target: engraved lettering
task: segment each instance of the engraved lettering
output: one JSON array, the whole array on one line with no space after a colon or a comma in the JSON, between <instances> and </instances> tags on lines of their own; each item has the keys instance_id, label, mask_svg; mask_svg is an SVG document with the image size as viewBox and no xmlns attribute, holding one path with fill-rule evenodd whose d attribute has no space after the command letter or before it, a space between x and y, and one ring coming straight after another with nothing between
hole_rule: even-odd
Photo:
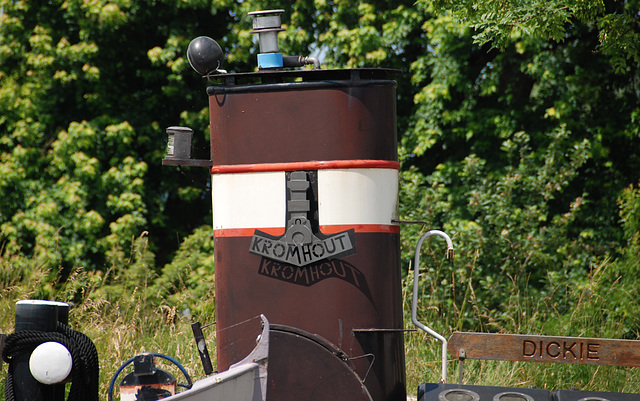
<instances>
[{"instance_id":1,"label":"engraved lettering","mask_svg":"<svg viewBox=\"0 0 640 401\"><path fill-rule=\"evenodd\" d=\"M349 283L357 288L373 303L370 292L365 275L356 267L347 262L338 259L334 260L327 260L301 267L283 263L263 257L261 263L258 269L259 274L265 276L297 285L310 286L326 279L336 278Z\"/></svg>"},{"instance_id":2,"label":"engraved lettering","mask_svg":"<svg viewBox=\"0 0 640 401\"><path fill-rule=\"evenodd\" d=\"M335 241L335 237L332 237L324 241L325 247L328 254L334 254L336 251ZM331 249L330 247L331 245Z\"/></svg>"},{"instance_id":3,"label":"engraved lettering","mask_svg":"<svg viewBox=\"0 0 640 401\"><path fill-rule=\"evenodd\" d=\"M298 283L300 278L304 277L304 283L305 285L309 285L310 283L308 275L308 270L306 269L302 269L298 267L296 270L295 275L293 281L294 283Z\"/></svg>"},{"instance_id":4,"label":"engraved lettering","mask_svg":"<svg viewBox=\"0 0 640 401\"><path fill-rule=\"evenodd\" d=\"M254 236L252 239L252 244L251 251L258 252L259 252L260 246L260 244L263 240L263 238L258 237Z\"/></svg>"},{"instance_id":5,"label":"engraved lettering","mask_svg":"<svg viewBox=\"0 0 640 401\"><path fill-rule=\"evenodd\" d=\"M303 255L304 259L304 264L308 264L307 263L312 260L311 253L311 248L309 244L304 244L302 247Z\"/></svg>"},{"instance_id":6,"label":"engraved lettering","mask_svg":"<svg viewBox=\"0 0 640 401\"><path fill-rule=\"evenodd\" d=\"M598 354L599 348L600 348L600 344L596 343L587 343L587 350L586 359L589 360L599 360L600 358Z\"/></svg>"},{"instance_id":7,"label":"engraved lettering","mask_svg":"<svg viewBox=\"0 0 640 401\"><path fill-rule=\"evenodd\" d=\"M523 343L522 351L522 355L526 357L532 357L536 354L537 348L536 343L530 340L524 340ZM527 351L530 350L531 352Z\"/></svg>"},{"instance_id":8,"label":"engraved lettering","mask_svg":"<svg viewBox=\"0 0 640 401\"><path fill-rule=\"evenodd\" d=\"M309 266L308 269L310 273L311 281L318 281L320 277L319 275L318 266Z\"/></svg>"},{"instance_id":9,"label":"engraved lettering","mask_svg":"<svg viewBox=\"0 0 640 401\"><path fill-rule=\"evenodd\" d=\"M348 266L351 267L351 271L353 278L354 281L356 286L359 286L359 282L358 280L357 273L358 273L362 274L359 271L355 270L354 266L350 265Z\"/></svg>"},{"instance_id":10,"label":"engraved lettering","mask_svg":"<svg viewBox=\"0 0 640 401\"><path fill-rule=\"evenodd\" d=\"M342 261L337 260L333 262L333 267L334 271L337 276L344 279L346 277L347 273L343 263L340 262Z\"/></svg>"},{"instance_id":11,"label":"engraved lettering","mask_svg":"<svg viewBox=\"0 0 640 401\"><path fill-rule=\"evenodd\" d=\"M285 280L289 280L293 277L294 273L294 269L293 266L289 265L285 265L282 270L282 276Z\"/></svg>"},{"instance_id":12,"label":"engraved lettering","mask_svg":"<svg viewBox=\"0 0 640 401\"><path fill-rule=\"evenodd\" d=\"M288 250L286 257L286 260L290 261L294 261L294 264L301 265L300 248L296 246L292 245L289 245Z\"/></svg>"},{"instance_id":13,"label":"engraved lettering","mask_svg":"<svg viewBox=\"0 0 640 401\"><path fill-rule=\"evenodd\" d=\"M571 343L570 346L567 346L567 342L565 340L563 343L563 359L567 359L567 354L569 353L575 360L577 357L573 350L577 343L575 342Z\"/></svg>"},{"instance_id":14,"label":"engraved lettering","mask_svg":"<svg viewBox=\"0 0 640 401\"><path fill-rule=\"evenodd\" d=\"M277 276L281 268L281 265L277 264L278 263L273 263L272 266L272 270L271 275L273 276Z\"/></svg>"},{"instance_id":15,"label":"engraved lettering","mask_svg":"<svg viewBox=\"0 0 640 401\"><path fill-rule=\"evenodd\" d=\"M325 248L323 244L323 243L318 242L320 243L314 243L312 246L312 251L315 258L319 259L323 257L325 253Z\"/></svg>"},{"instance_id":16,"label":"engraved lettering","mask_svg":"<svg viewBox=\"0 0 640 401\"><path fill-rule=\"evenodd\" d=\"M280 258L284 256L287 250L287 248L285 244L277 242L274 246L273 249L273 254L276 258Z\"/></svg>"},{"instance_id":17,"label":"engraved lettering","mask_svg":"<svg viewBox=\"0 0 640 401\"><path fill-rule=\"evenodd\" d=\"M525 358L539 358L544 361L550 359L559 359L567 361L595 361L600 360L600 355L601 343L587 342L573 339L563 340L557 338L548 340L530 339L523 339L521 345L521 355Z\"/></svg>"},{"instance_id":18,"label":"engraved lettering","mask_svg":"<svg viewBox=\"0 0 640 401\"><path fill-rule=\"evenodd\" d=\"M262 261L261 266L260 264L259 274L268 275L268 269L270 262L269 260L263 258Z\"/></svg>"},{"instance_id":19,"label":"engraved lettering","mask_svg":"<svg viewBox=\"0 0 640 401\"><path fill-rule=\"evenodd\" d=\"M560 344L554 341L548 343L546 349L547 355L549 355L549 357L554 358L554 359L559 357L561 353L560 352ZM553 352L552 354L551 347L551 346L555 346L557 352Z\"/></svg>"},{"instance_id":20,"label":"engraved lettering","mask_svg":"<svg viewBox=\"0 0 640 401\"><path fill-rule=\"evenodd\" d=\"M271 246L272 248L273 244L271 241L264 241L264 243L261 252L264 254L270 254Z\"/></svg>"},{"instance_id":21,"label":"engraved lettering","mask_svg":"<svg viewBox=\"0 0 640 401\"><path fill-rule=\"evenodd\" d=\"M330 264L325 262L320 265L320 273L324 276L326 277L331 275L333 271L333 265Z\"/></svg>"},{"instance_id":22,"label":"engraved lettering","mask_svg":"<svg viewBox=\"0 0 640 401\"><path fill-rule=\"evenodd\" d=\"M302 266L312 264L328 258L334 258L355 253L355 248L351 236L355 235L354 230L350 230L322 239L314 236L311 242L300 244L288 242L285 237L275 238L271 237L266 234L256 230L251 242L249 252L257 255L276 260L281 262L298 266Z\"/></svg>"}]
</instances>

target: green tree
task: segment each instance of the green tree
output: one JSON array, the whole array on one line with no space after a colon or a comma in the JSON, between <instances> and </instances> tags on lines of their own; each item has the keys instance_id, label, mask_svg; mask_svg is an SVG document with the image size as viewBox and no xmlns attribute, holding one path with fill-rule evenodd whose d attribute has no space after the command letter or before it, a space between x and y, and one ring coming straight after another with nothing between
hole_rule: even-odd
<instances>
[{"instance_id":1,"label":"green tree","mask_svg":"<svg viewBox=\"0 0 640 401\"><path fill-rule=\"evenodd\" d=\"M4 251L42 259L43 268L52 269L55 276L61 267L63 277L78 266L91 270L105 268L107 251L115 247L126 247L146 229L161 264L179 246L180 238L210 219L210 202L207 195L207 172L198 170L188 172L197 183L183 177L178 170L160 167L166 141L164 130L169 125L191 125L198 135L197 146L203 147L208 123L206 97L202 80L189 70L184 52L190 39L199 34L215 34L210 27L224 27L231 18L224 4L210 5L206 2L136 1L30 1L0 1L0 170L0 242Z\"/></svg>"},{"instance_id":2,"label":"green tree","mask_svg":"<svg viewBox=\"0 0 640 401\"><path fill-rule=\"evenodd\" d=\"M578 21L562 25L564 40L560 42L542 28L528 31L516 24L508 41L501 41L499 20L490 20L484 28L464 19L478 10L494 7L495 2L467 2L468 8L452 6L453 13L437 12L430 2L418 2L424 11L438 14L423 24L426 50L412 62L412 80L416 86L415 109L402 142L405 184L404 214L415 220L426 220L436 226L450 227L461 243L463 257L460 264L469 268L458 272L458 276L468 277L472 268L478 301L492 310L505 311L503 322L512 315L505 295L522 288L522 299L535 299L555 289L561 314L572 307L571 300L563 298L561 289L584 282L591 268L605 255L617 256L616 247L624 241L617 215L616 200L621 190L638 179L638 63L631 57L624 70L617 68L616 60L604 52L593 52L600 46L598 26ZM533 8L544 3L528 2ZM637 33L637 24L629 27Z\"/></svg>"},{"instance_id":3,"label":"green tree","mask_svg":"<svg viewBox=\"0 0 640 401\"><path fill-rule=\"evenodd\" d=\"M597 35L597 42L592 44L592 50L610 57L610 61L618 72L623 72L629 68L636 68L640 61L640 31L638 10L640 6L639 1L583 0L560 0L540 1L536 0L495 2L482 0L419 0L418 3L434 5L438 9L450 11L453 15L475 30L474 39L479 44L487 43L503 49L517 42L522 38L528 38L563 42L571 39L574 25L589 25L592 32Z\"/></svg>"}]
</instances>

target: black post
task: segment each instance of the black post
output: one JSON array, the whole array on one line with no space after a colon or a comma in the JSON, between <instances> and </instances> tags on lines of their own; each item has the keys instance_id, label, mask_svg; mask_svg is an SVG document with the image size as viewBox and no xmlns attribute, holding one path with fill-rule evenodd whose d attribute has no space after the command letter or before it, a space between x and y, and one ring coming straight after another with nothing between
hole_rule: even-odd
<instances>
[{"instance_id":1,"label":"black post","mask_svg":"<svg viewBox=\"0 0 640 401\"><path fill-rule=\"evenodd\" d=\"M197 348L203 367L204 372L207 376L214 372L211 361L209 353L207 347L205 338L202 329L201 322L196 322L191 325L194 336L196 343Z\"/></svg>"},{"instance_id":2,"label":"black post","mask_svg":"<svg viewBox=\"0 0 640 401\"><path fill-rule=\"evenodd\" d=\"M30 330L48 332L56 331L57 322L68 324L69 305L62 302L38 300L23 300L17 302L15 316L15 333ZM39 382L32 376L29 366L30 357L34 348L13 358L10 368L13 379L13 386L16 401L63 401L65 393L65 384L46 385Z\"/></svg>"}]
</instances>

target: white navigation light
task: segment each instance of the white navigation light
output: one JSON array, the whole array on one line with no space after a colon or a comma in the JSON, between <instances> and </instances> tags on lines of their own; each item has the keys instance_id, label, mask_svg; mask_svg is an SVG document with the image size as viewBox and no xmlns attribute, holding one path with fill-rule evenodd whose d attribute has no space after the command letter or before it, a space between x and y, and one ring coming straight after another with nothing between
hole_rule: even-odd
<instances>
[{"instance_id":1,"label":"white navigation light","mask_svg":"<svg viewBox=\"0 0 640 401\"><path fill-rule=\"evenodd\" d=\"M73 364L72 357L68 349L63 345L57 342L45 342L36 347L32 353L29 362L29 366L31 373L35 379L41 383L49 385L52 384L60 383L66 379L71 371Z\"/></svg>"}]
</instances>

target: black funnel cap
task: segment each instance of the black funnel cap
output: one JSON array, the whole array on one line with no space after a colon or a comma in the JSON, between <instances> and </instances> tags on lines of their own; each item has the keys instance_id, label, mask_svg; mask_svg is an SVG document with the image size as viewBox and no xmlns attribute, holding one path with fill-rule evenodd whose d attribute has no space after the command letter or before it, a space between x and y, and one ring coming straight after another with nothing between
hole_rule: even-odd
<instances>
[{"instance_id":1,"label":"black funnel cap","mask_svg":"<svg viewBox=\"0 0 640 401\"><path fill-rule=\"evenodd\" d=\"M192 40L188 46L187 57L190 64L194 70L204 76L211 72L216 70L221 67L224 56L221 46L216 41L209 37L201 36Z\"/></svg>"}]
</instances>

